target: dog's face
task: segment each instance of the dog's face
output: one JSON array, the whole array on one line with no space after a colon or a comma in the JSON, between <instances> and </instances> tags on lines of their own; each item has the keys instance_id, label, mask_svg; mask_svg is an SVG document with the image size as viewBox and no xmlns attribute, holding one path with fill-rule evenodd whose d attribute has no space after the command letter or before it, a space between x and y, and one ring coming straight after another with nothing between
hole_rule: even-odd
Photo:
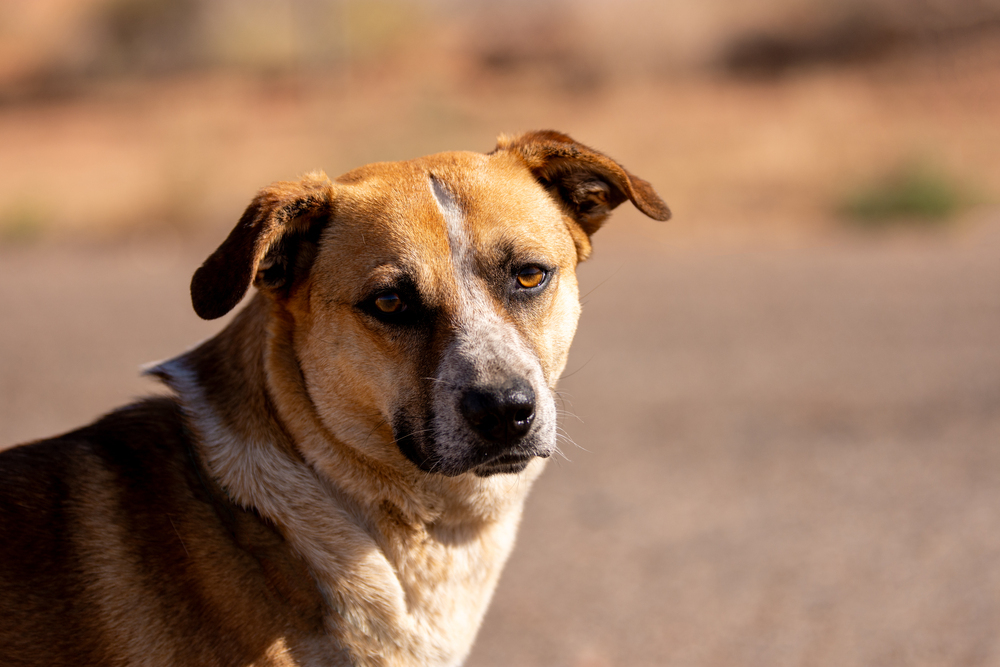
<instances>
[{"instance_id":1,"label":"dog's face","mask_svg":"<svg viewBox=\"0 0 1000 667\"><path fill-rule=\"evenodd\" d=\"M332 183L317 176L263 190L228 240L204 265L191 288L201 315L218 316L236 304L251 279L279 305L308 396L325 427L339 440L388 465L409 462L426 472L452 476L470 472L480 476L521 472L534 457L548 457L556 449L555 383L563 370L580 311L574 267L589 251L589 238L614 206L628 198L653 218L670 214L645 182L630 175L614 162L556 133L537 133L503 141L493 154L445 153L407 162L375 164L348 173Z\"/></svg>"},{"instance_id":2,"label":"dog's face","mask_svg":"<svg viewBox=\"0 0 1000 667\"><path fill-rule=\"evenodd\" d=\"M378 165L357 170L340 179L333 222L323 231L309 278L298 291L308 305L292 309L303 317L296 346L308 389L330 429L346 442L363 442L385 422L400 452L424 471L453 475L471 471L479 475L521 471L534 456L547 456L554 451L556 411L552 390L563 368L579 314L575 269L578 253L559 207L530 174L512 158L453 152L392 166Z\"/></svg>"}]
</instances>

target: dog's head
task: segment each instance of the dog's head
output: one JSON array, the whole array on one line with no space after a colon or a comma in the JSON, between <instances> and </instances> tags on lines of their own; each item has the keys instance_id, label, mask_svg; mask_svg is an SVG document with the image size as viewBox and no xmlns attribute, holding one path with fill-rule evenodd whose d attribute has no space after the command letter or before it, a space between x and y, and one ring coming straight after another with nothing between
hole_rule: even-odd
<instances>
[{"instance_id":1,"label":"dog's head","mask_svg":"<svg viewBox=\"0 0 1000 667\"><path fill-rule=\"evenodd\" d=\"M422 470L451 476L472 472L479 476L521 472L534 457L548 457L556 448L556 413L553 388L565 365L580 310L574 267L590 253L590 238L616 206L628 199L648 216L665 221L671 214L650 186L607 157L556 132L534 132L511 138L502 137L492 154L444 153L406 162L371 164L330 182L322 173L271 186L259 192L230 236L195 274L191 288L197 314L209 320L231 311L253 283L272 304L292 349L308 399L327 429L341 441L387 463L411 462Z\"/></svg>"}]
</instances>

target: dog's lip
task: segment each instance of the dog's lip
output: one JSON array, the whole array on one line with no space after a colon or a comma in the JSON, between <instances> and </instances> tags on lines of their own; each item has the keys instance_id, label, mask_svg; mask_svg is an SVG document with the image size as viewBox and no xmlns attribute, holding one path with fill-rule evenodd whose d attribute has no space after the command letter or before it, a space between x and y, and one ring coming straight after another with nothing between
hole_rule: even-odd
<instances>
[{"instance_id":1,"label":"dog's lip","mask_svg":"<svg viewBox=\"0 0 1000 667\"><path fill-rule=\"evenodd\" d=\"M523 470L533 458L546 455L533 450L523 450L513 451L507 450L490 457L486 460L474 466L472 470L480 475L510 472L519 472Z\"/></svg>"},{"instance_id":2,"label":"dog's lip","mask_svg":"<svg viewBox=\"0 0 1000 667\"><path fill-rule=\"evenodd\" d=\"M477 465L485 465L515 463L527 461L541 454L536 447L531 446L523 447L518 447L514 446L479 453L481 458Z\"/></svg>"},{"instance_id":3,"label":"dog's lip","mask_svg":"<svg viewBox=\"0 0 1000 667\"><path fill-rule=\"evenodd\" d=\"M535 452L509 452L498 455L487 462L488 463L494 463L498 464L515 463L529 460L533 458L537 455Z\"/></svg>"}]
</instances>

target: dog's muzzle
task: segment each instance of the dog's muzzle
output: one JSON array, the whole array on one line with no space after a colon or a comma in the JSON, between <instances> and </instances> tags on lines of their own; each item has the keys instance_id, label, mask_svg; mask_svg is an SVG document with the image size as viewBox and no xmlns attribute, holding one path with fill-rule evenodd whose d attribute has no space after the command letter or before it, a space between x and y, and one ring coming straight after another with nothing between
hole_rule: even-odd
<instances>
[{"instance_id":1,"label":"dog's muzzle","mask_svg":"<svg viewBox=\"0 0 1000 667\"><path fill-rule=\"evenodd\" d=\"M414 428L414 422L400 413L393 421L394 435L402 453L423 470L451 476L469 472L482 476L523 471L534 457L548 458L553 451L540 423L548 421L534 389L527 379L516 376L494 385L475 385L444 392L450 397L436 418L428 420L437 426L432 428Z\"/></svg>"}]
</instances>

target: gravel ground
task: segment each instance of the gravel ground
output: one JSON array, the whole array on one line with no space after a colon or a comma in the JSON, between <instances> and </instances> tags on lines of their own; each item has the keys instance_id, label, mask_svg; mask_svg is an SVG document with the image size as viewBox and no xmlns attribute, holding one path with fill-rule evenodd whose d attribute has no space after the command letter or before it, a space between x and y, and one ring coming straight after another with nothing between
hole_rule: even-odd
<instances>
[{"instance_id":1,"label":"gravel ground","mask_svg":"<svg viewBox=\"0 0 1000 667\"><path fill-rule=\"evenodd\" d=\"M670 231L640 232L638 217L627 213L597 237L595 259L580 268L586 308L563 384L568 439L530 499L520 538L468 666L793 665L1000 665L1000 218L952 235L869 239L841 238L811 244L676 248L657 241ZM155 387L135 373L140 364L174 354L220 328L195 318L187 298L187 280L215 241L148 242L88 247L40 246L0 247L0 442L7 444L62 432Z\"/></svg>"}]
</instances>

